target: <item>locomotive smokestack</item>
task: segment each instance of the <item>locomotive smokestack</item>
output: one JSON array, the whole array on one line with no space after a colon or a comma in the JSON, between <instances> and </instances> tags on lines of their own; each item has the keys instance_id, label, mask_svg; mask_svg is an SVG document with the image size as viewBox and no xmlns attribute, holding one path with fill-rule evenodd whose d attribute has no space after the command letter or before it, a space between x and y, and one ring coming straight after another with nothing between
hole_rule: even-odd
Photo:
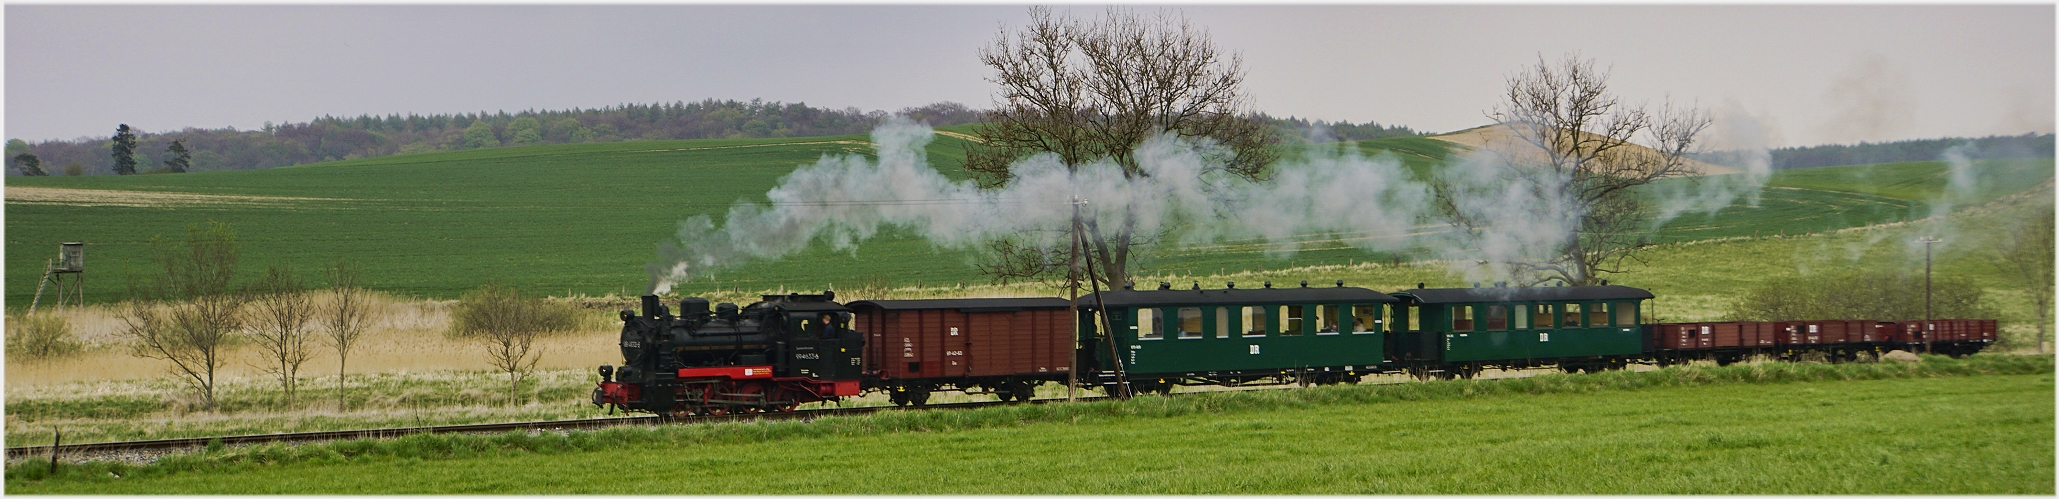
<instances>
[{"instance_id":1,"label":"locomotive smokestack","mask_svg":"<svg viewBox=\"0 0 2059 499\"><path fill-rule=\"evenodd\" d=\"M649 319L657 319L662 313L659 298L655 295L643 295L641 298L641 303L643 315Z\"/></svg>"}]
</instances>

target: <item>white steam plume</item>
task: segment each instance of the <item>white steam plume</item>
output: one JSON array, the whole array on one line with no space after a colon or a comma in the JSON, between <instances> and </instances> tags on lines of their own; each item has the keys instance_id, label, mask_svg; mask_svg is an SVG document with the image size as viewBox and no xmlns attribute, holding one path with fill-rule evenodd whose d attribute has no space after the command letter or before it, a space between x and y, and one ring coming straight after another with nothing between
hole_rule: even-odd
<instances>
[{"instance_id":1,"label":"white steam plume","mask_svg":"<svg viewBox=\"0 0 2059 499\"><path fill-rule=\"evenodd\" d=\"M652 275L651 292L661 293L697 274L756 258L775 258L800 251L818 237L843 250L876 234L882 226L904 227L940 247L961 248L1005 237L1043 248L1062 247L1075 198L1085 201L1082 216L1108 221L1134 216L1137 234L1175 233L1176 244L1200 244L1235 238L1265 238L1275 254L1298 250L1297 236L1324 231L1363 249L1403 249L1414 243L1409 236L1430 197L1427 186L1408 181L1401 164L1388 155L1368 159L1352 152L1325 154L1276 164L1271 182L1253 182L1223 171L1218 160L1228 153L1211 143L1189 143L1167 135L1147 141L1136 154L1142 175L1130 179L1113 163L1102 161L1067 169L1054 154L1036 155L1014 164L1008 186L984 191L971 182L952 182L927 164L923 149L933 135L931 128L894 118L873 132L877 161L857 155L827 156L786 176L767 196L771 204L739 203L731 208L719 227L706 215L682 221L676 240L660 245L659 260L648 266Z\"/></svg>"},{"instance_id":2,"label":"white steam plume","mask_svg":"<svg viewBox=\"0 0 2059 499\"><path fill-rule=\"evenodd\" d=\"M1484 148L1466 155L1439 172L1439 177L1458 215L1472 222L1472 230L1451 231L1425 242L1470 282L1488 282L1521 277L1513 262L1552 260L1576 232L1584 213L1572 197L1570 177L1548 168L1511 169L1507 152Z\"/></svg>"},{"instance_id":3,"label":"white steam plume","mask_svg":"<svg viewBox=\"0 0 2059 499\"><path fill-rule=\"evenodd\" d=\"M1699 176L1683 180L1657 183L1650 190L1657 208L1651 227L1655 230L1683 214L1697 213L1713 216L1742 197L1749 207L1758 207L1765 184L1772 174L1770 148L1778 139L1776 130L1764 120L1744 110L1742 106L1732 101L1717 110L1706 149L1722 151L1742 171L1738 173Z\"/></svg>"}]
</instances>

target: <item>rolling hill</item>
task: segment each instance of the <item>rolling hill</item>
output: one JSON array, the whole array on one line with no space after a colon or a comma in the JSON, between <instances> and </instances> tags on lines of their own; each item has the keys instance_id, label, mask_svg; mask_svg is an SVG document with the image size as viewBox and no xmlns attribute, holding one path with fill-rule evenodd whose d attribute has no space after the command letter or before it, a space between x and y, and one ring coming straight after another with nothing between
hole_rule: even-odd
<instances>
[{"instance_id":1,"label":"rolling hill","mask_svg":"<svg viewBox=\"0 0 2059 499\"><path fill-rule=\"evenodd\" d=\"M181 238L186 225L212 220L230 223L243 242L243 272L252 276L270 266L286 266L312 278L321 265L342 259L363 263L375 288L403 295L445 299L494 280L548 295L642 293L657 243L672 237L680 220L702 213L719 218L735 201L760 201L781 176L826 154L871 153L865 136L830 137L661 141L536 146L392 156L261 170L118 177L11 177L6 179L6 299L10 310L27 307L45 262L61 241L87 241L88 301L119 301L128 277L147 275L152 238ZM1927 162L1785 171L1772 176L1757 208L1738 203L1712 216L1694 215L1678 218L1659 230L1664 242L1830 230L1924 216L1930 199L1945 186L1942 163ZM941 250L891 230L850 252L819 247L785 259L750 263L680 287L682 294L707 291L985 282L966 251ZM1407 259L1411 256L1372 254L1335 241L1332 235L1311 234L1302 252L1285 259L1264 258L1262 245L1233 241L1198 248L1164 248L1143 261L1138 275L1199 274ZM2020 192L2052 178L2052 160L1998 160L1975 163L1982 200ZM1430 137L1398 137L1357 142L1362 153L1390 153L1421 175L1465 147ZM951 177L962 179L962 136L944 132L928 146L929 159Z\"/></svg>"}]
</instances>

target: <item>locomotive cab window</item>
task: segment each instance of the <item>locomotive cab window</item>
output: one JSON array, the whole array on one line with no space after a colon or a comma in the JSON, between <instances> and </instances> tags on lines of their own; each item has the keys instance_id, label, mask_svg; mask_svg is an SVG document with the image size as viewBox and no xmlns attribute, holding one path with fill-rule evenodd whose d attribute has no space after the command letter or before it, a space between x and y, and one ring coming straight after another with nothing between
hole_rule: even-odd
<instances>
[{"instance_id":1,"label":"locomotive cab window","mask_svg":"<svg viewBox=\"0 0 2059 499\"><path fill-rule=\"evenodd\" d=\"M1182 339L1199 339L1203 337L1202 313L1200 308L1194 307L1184 307L1177 309L1178 319L1178 337Z\"/></svg>"},{"instance_id":2,"label":"locomotive cab window","mask_svg":"<svg viewBox=\"0 0 2059 499\"><path fill-rule=\"evenodd\" d=\"M1337 305L1317 305L1316 324L1317 334L1326 335L1332 335L1339 334L1339 326L1338 322L1339 316Z\"/></svg>"},{"instance_id":3,"label":"locomotive cab window","mask_svg":"<svg viewBox=\"0 0 2059 499\"><path fill-rule=\"evenodd\" d=\"M1162 339L1163 335L1159 328L1163 321L1163 310L1155 308L1137 309L1135 325L1139 340Z\"/></svg>"},{"instance_id":4,"label":"locomotive cab window","mask_svg":"<svg viewBox=\"0 0 2059 499\"><path fill-rule=\"evenodd\" d=\"M1485 307L1487 331L1502 331L1508 329L1508 307L1504 305L1490 305Z\"/></svg>"},{"instance_id":5,"label":"locomotive cab window","mask_svg":"<svg viewBox=\"0 0 2059 499\"><path fill-rule=\"evenodd\" d=\"M1243 336L1248 337L1261 337L1266 336L1270 321L1265 307L1248 307L1242 307L1242 323L1246 329Z\"/></svg>"},{"instance_id":6,"label":"locomotive cab window","mask_svg":"<svg viewBox=\"0 0 2059 499\"><path fill-rule=\"evenodd\" d=\"M1354 334L1365 334L1378 332L1381 321L1380 316L1380 306L1372 304L1357 304L1351 306L1352 314L1352 322L1351 329Z\"/></svg>"},{"instance_id":7,"label":"locomotive cab window","mask_svg":"<svg viewBox=\"0 0 2059 499\"><path fill-rule=\"evenodd\" d=\"M1302 306L1279 306L1279 330L1280 336L1301 336L1304 323L1304 311Z\"/></svg>"},{"instance_id":8,"label":"locomotive cab window","mask_svg":"<svg viewBox=\"0 0 2059 499\"><path fill-rule=\"evenodd\" d=\"M1450 307L1451 319L1451 330L1460 332L1473 331L1474 327L1474 318L1472 312L1473 307L1465 305L1458 305Z\"/></svg>"}]
</instances>

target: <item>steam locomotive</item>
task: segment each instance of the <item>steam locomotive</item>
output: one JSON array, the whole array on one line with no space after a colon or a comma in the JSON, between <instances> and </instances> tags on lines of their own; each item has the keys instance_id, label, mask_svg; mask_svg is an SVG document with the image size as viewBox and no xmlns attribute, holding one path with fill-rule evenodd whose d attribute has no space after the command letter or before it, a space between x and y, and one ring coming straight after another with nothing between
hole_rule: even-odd
<instances>
[{"instance_id":1,"label":"steam locomotive","mask_svg":"<svg viewBox=\"0 0 2059 499\"><path fill-rule=\"evenodd\" d=\"M1203 288L1179 289L1161 282L1156 290L1114 289L1077 299L1037 298L835 301L835 293L770 295L744 307L697 298L681 299L677 316L654 296L642 296L641 311L623 310L622 366L602 366L592 402L612 408L669 415L791 411L800 405L884 391L895 405L924 405L933 391L957 391L1028 401L1038 385L1076 380L1114 394L1166 392L1176 385L1234 386L1353 383L1370 374L1403 373L1422 378L1471 378L1486 369L1558 368L1568 372L1619 369L1631 364L1667 365L1705 359L1725 364L1760 355L1784 360L1851 361L1896 349L1963 355L1977 352L1995 340L1997 321L1976 318L1921 321L1834 320L1771 322L1649 323L1644 314L1651 292L1627 286L1418 288L1389 293L1336 284L1312 287L1304 280L1299 287Z\"/></svg>"},{"instance_id":2,"label":"steam locomotive","mask_svg":"<svg viewBox=\"0 0 2059 499\"><path fill-rule=\"evenodd\" d=\"M602 365L599 370L602 380L594 395L594 402L626 410L670 414L727 414L732 412L791 411L801 404L833 400L860 394L860 349L864 339L848 328L851 310L833 301L833 291L817 295L765 295L761 301L742 308L727 302L710 310L708 300L690 297L681 301L676 317L654 296L642 296L642 314L625 309L619 314L624 325L619 344L625 361L620 367Z\"/></svg>"}]
</instances>

